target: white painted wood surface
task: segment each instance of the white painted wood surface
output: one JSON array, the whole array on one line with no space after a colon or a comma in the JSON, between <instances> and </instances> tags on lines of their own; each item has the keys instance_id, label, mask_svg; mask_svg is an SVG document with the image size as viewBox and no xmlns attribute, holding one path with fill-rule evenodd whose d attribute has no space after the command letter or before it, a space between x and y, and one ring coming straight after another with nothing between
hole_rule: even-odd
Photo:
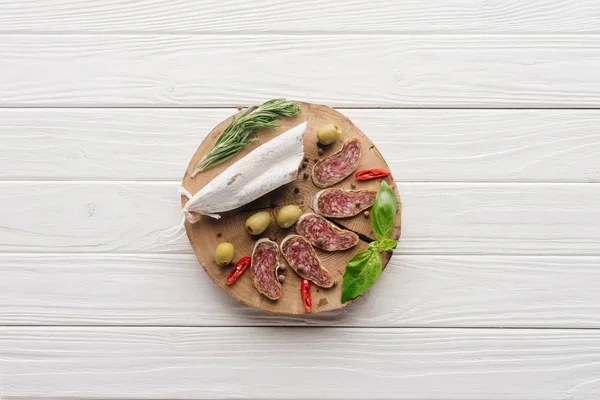
<instances>
[{"instance_id":1,"label":"white painted wood surface","mask_svg":"<svg viewBox=\"0 0 600 400\"><path fill-rule=\"evenodd\" d=\"M0 303L4 307L0 317L0 325L153 326L217 326L310 325L345 327L488 327L600 328L600 304L597 293L600 282L599 258L595 256L426 256L404 255L397 252L386 269L383 276L372 289L346 309L336 312L305 317L279 316L253 310L231 298L210 281L192 254L28 254L14 253L1 255Z\"/></svg>"},{"instance_id":2,"label":"white painted wood surface","mask_svg":"<svg viewBox=\"0 0 600 400\"><path fill-rule=\"evenodd\" d=\"M370 136L389 164L395 177L404 182L418 181L519 182L600 182L600 110L442 110L386 109L382 110L340 109ZM183 170L198 144L215 125L236 110L232 108L222 109L95 109L18 109L0 109L0 147L7 150L0 154L0 180L129 180L144 181L181 179Z\"/></svg>"},{"instance_id":3,"label":"white painted wood surface","mask_svg":"<svg viewBox=\"0 0 600 400\"><path fill-rule=\"evenodd\" d=\"M273 327L229 329L219 328L158 328L151 330L136 328L7 328L0 329L0 346L3 350L6 395L10 398L16 394L39 397L52 393L57 396L72 397L74 393L86 397L121 398L235 398L244 397L288 399L308 398L357 399L532 399L595 399L600 395L600 338L595 331L542 330L376 329L277 328ZM36 368L46 372L41 375L29 373Z\"/></svg>"},{"instance_id":4,"label":"white painted wood surface","mask_svg":"<svg viewBox=\"0 0 600 400\"><path fill-rule=\"evenodd\" d=\"M594 223L600 220L600 185L593 184L435 183L406 183L398 182L403 206L402 221L402 238L397 250L402 254L453 254L600 255L600 224ZM179 222L181 215L180 197L177 193L179 182L79 182L0 182L0 200L11 207L0 208L0 252L71 253L155 253L192 252L187 237L172 244L162 244L156 241L159 234Z\"/></svg>"},{"instance_id":5,"label":"white painted wood surface","mask_svg":"<svg viewBox=\"0 0 600 400\"><path fill-rule=\"evenodd\" d=\"M337 106L372 107L413 107L594 108L600 104L600 81L597 76L600 65L600 42L596 34L556 35L390 35L368 34L338 35L311 34L235 35L212 34L200 35L140 35L124 34L108 35L4 34L0 39L0 106L230 106L260 102L275 95Z\"/></svg>"},{"instance_id":6,"label":"white painted wood surface","mask_svg":"<svg viewBox=\"0 0 600 400\"><path fill-rule=\"evenodd\" d=\"M173 0L168 2L149 0L126 2L118 0L97 1L93 0L24 0L17 2L1 0L0 33L19 33L29 32L40 33L76 32L97 33L131 32L144 33L153 32L176 33L269 33L273 32L316 33L403 33L407 34L440 32L445 33L551 33L599 32L600 6L596 0L563 1L531 0L525 3L517 0L448 0L437 2L434 7L427 0L408 0L402 1L374 0L367 2L360 0L304 0L291 2L287 0L262 0L259 7L244 0Z\"/></svg>"},{"instance_id":7,"label":"white painted wood surface","mask_svg":"<svg viewBox=\"0 0 600 400\"><path fill-rule=\"evenodd\" d=\"M0 0L0 398L47 398L167 399L174 398L333 398L594 400L600 398L600 170L600 3L596 1L536 0L362 1L230 1ZM185 239L168 247L155 242L159 232L179 222L180 210L176 188L191 155L208 131L240 105L255 104L276 95L337 106L370 136L388 160L403 200L403 238L379 283L345 310L317 316L286 317L258 312L232 300L207 278Z\"/></svg>"}]
</instances>

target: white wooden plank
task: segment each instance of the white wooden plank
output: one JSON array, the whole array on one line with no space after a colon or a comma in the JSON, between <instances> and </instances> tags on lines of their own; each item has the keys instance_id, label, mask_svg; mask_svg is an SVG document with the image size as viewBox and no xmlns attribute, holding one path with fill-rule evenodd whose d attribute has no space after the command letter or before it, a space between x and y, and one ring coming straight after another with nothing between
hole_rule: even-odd
<instances>
[{"instance_id":1,"label":"white wooden plank","mask_svg":"<svg viewBox=\"0 0 600 400\"><path fill-rule=\"evenodd\" d=\"M381 278L373 288L343 311L297 317L270 314L254 310L232 299L207 277L193 255L44 255L11 254L0 256L2 275L0 282L0 325L71 325L202 326L301 325L372 327L529 327L600 328L600 300L596 292L600 284L600 257L460 256L414 256L395 254Z\"/></svg>"},{"instance_id":2,"label":"white wooden plank","mask_svg":"<svg viewBox=\"0 0 600 400\"><path fill-rule=\"evenodd\" d=\"M177 183L162 183L158 182L141 184L134 182L110 183L99 182L69 183L37 182L33 183L15 182L0 183L0 202L4 205L0 210L0 251L43 252L191 252L187 237L168 245L158 243L158 237L166 229L180 223L182 215Z\"/></svg>"},{"instance_id":3,"label":"white wooden plank","mask_svg":"<svg viewBox=\"0 0 600 400\"><path fill-rule=\"evenodd\" d=\"M368 2L360 0L334 0L326 2L315 0L291 1L279 0L263 0L258 7L243 0L220 1L216 0L176 0L167 2L154 0L127 2L112 0L99 2L92 0L33 0L14 2L3 0L0 4L0 26L3 32L102 32L111 33L116 31L139 32L262 32L328 32L332 33L371 32L423 33L440 32L502 32L506 33L525 32L597 32L600 19L600 6L595 0L582 0L575 2L560 0L532 0L525 3L515 0L474 1L454 0L439 2L433 8L430 2L419 0L396 1L376 0Z\"/></svg>"},{"instance_id":4,"label":"white wooden plank","mask_svg":"<svg viewBox=\"0 0 600 400\"><path fill-rule=\"evenodd\" d=\"M352 119L376 144L388 162L395 177L403 181L527 181L600 182L600 110L439 110L341 109L340 111ZM0 179L8 180L31 179L159 180L180 179L192 154L208 132L219 122L234 113L235 109L6 109L0 109L0 149Z\"/></svg>"},{"instance_id":5,"label":"white wooden plank","mask_svg":"<svg viewBox=\"0 0 600 400\"><path fill-rule=\"evenodd\" d=\"M530 184L398 183L403 205L402 224L402 239L398 248L401 254L564 254L600 255L600 184ZM157 238L162 231L180 222L181 212L176 182L1 182L0 191L0 252L191 252L186 237L171 245L158 244Z\"/></svg>"},{"instance_id":6,"label":"white wooden plank","mask_svg":"<svg viewBox=\"0 0 600 400\"><path fill-rule=\"evenodd\" d=\"M239 328L9 328L0 328L0 361L3 372L4 394L8 398L32 396L82 398L190 398L365 399L470 399L589 400L600 396L600 338L597 331L539 330L389 329Z\"/></svg>"},{"instance_id":7,"label":"white wooden plank","mask_svg":"<svg viewBox=\"0 0 600 400\"><path fill-rule=\"evenodd\" d=\"M0 153L0 179L121 179L152 180L181 179L190 160L199 145L214 126L238 111L234 108L230 109L56 109L50 108L28 109L0 109L0 148L6 149Z\"/></svg>"},{"instance_id":8,"label":"white wooden plank","mask_svg":"<svg viewBox=\"0 0 600 400\"><path fill-rule=\"evenodd\" d=\"M228 109L62 109L45 108L41 109L0 109L0 148L7 150L0 153L0 179L121 179L152 180L181 179L190 160L199 145L214 126L238 111L234 108Z\"/></svg>"},{"instance_id":9,"label":"white wooden plank","mask_svg":"<svg viewBox=\"0 0 600 400\"><path fill-rule=\"evenodd\" d=\"M38 105L69 106L176 106L227 106L260 102L272 97L279 96L340 106L481 107L566 107L595 108L600 104L600 81L596 78L600 65L600 43L596 35L315 35L208 35L0 35L0 106L34 106Z\"/></svg>"}]
</instances>

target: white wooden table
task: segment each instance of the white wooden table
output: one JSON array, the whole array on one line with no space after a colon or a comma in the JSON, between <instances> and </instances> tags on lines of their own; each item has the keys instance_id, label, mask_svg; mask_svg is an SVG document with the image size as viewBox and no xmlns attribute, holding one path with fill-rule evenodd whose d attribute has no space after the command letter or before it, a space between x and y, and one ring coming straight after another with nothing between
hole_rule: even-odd
<instances>
[{"instance_id":1,"label":"white wooden table","mask_svg":"<svg viewBox=\"0 0 600 400\"><path fill-rule=\"evenodd\" d=\"M5 398L256 398L588 400L600 398L600 6L599 0L452 0L432 2L423 0L261 0L0 0L0 397ZM383 152L397 179L404 206L402 241L382 279L363 297L344 312L298 318L269 315L236 303L211 282L196 261L186 238L171 246L157 244L157 235L180 219L180 205L176 189L189 159L210 128L242 106L279 96L336 106L362 128Z\"/></svg>"}]
</instances>

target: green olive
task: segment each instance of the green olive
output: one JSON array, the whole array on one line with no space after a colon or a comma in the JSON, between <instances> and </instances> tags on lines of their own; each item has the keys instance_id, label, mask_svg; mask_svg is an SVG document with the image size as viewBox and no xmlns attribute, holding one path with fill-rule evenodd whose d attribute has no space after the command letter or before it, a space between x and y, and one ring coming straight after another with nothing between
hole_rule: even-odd
<instances>
[{"instance_id":1,"label":"green olive","mask_svg":"<svg viewBox=\"0 0 600 400\"><path fill-rule=\"evenodd\" d=\"M336 124L328 124L320 127L317 133L317 137L320 144L325 145L329 145L333 143L338 140L342 133L342 129Z\"/></svg>"},{"instance_id":2,"label":"green olive","mask_svg":"<svg viewBox=\"0 0 600 400\"><path fill-rule=\"evenodd\" d=\"M281 228L288 228L295 224L301 215L303 211L296 205L288 205L278 210L276 216L276 220L278 224Z\"/></svg>"},{"instance_id":3,"label":"green olive","mask_svg":"<svg viewBox=\"0 0 600 400\"><path fill-rule=\"evenodd\" d=\"M234 255L234 247L231 243L223 242L218 244L215 251L215 260L218 265L223 266L230 264L233 259Z\"/></svg>"},{"instance_id":4,"label":"green olive","mask_svg":"<svg viewBox=\"0 0 600 400\"><path fill-rule=\"evenodd\" d=\"M250 234L254 235L258 235L264 232L269 226L272 220L271 216L269 211L263 211L256 213L251 216L247 219L245 224L246 228Z\"/></svg>"}]
</instances>

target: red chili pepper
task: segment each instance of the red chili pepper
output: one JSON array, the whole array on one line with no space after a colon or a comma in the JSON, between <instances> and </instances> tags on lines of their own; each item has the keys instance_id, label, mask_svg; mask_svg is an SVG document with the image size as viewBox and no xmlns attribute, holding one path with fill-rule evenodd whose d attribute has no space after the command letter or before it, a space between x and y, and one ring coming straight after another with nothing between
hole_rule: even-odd
<instances>
[{"instance_id":1,"label":"red chili pepper","mask_svg":"<svg viewBox=\"0 0 600 400\"><path fill-rule=\"evenodd\" d=\"M251 256L245 256L238 260L238 261L234 266L230 272L227 278L227 284L231 285L236 281L251 264Z\"/></svg>"},{"instance_id":2,"label":"red chili pepper","mask_svg":"<svg viewBox=\"0 0 600 400\"><path fill-rule=\"evenodd\" d=\"M310 290L311 286L311 282L308 280L304 279L303 281L302 279L301 290L301 294L304 307L307 312L311 312L312 310L312 299Z\"/></svg>"},{"instance_id":3,"label":"red chili pepper","mask_svg":"<svg viewBox=\"0 0 600 400\"><path fill-rule=\"evenodd\" d=\"M372 169L362 170L357 172L355 175L355 179L362 181L367 180L387 177L390 174L388 170L378 168L374 168Z\"/></svg>"}]
</instances>

